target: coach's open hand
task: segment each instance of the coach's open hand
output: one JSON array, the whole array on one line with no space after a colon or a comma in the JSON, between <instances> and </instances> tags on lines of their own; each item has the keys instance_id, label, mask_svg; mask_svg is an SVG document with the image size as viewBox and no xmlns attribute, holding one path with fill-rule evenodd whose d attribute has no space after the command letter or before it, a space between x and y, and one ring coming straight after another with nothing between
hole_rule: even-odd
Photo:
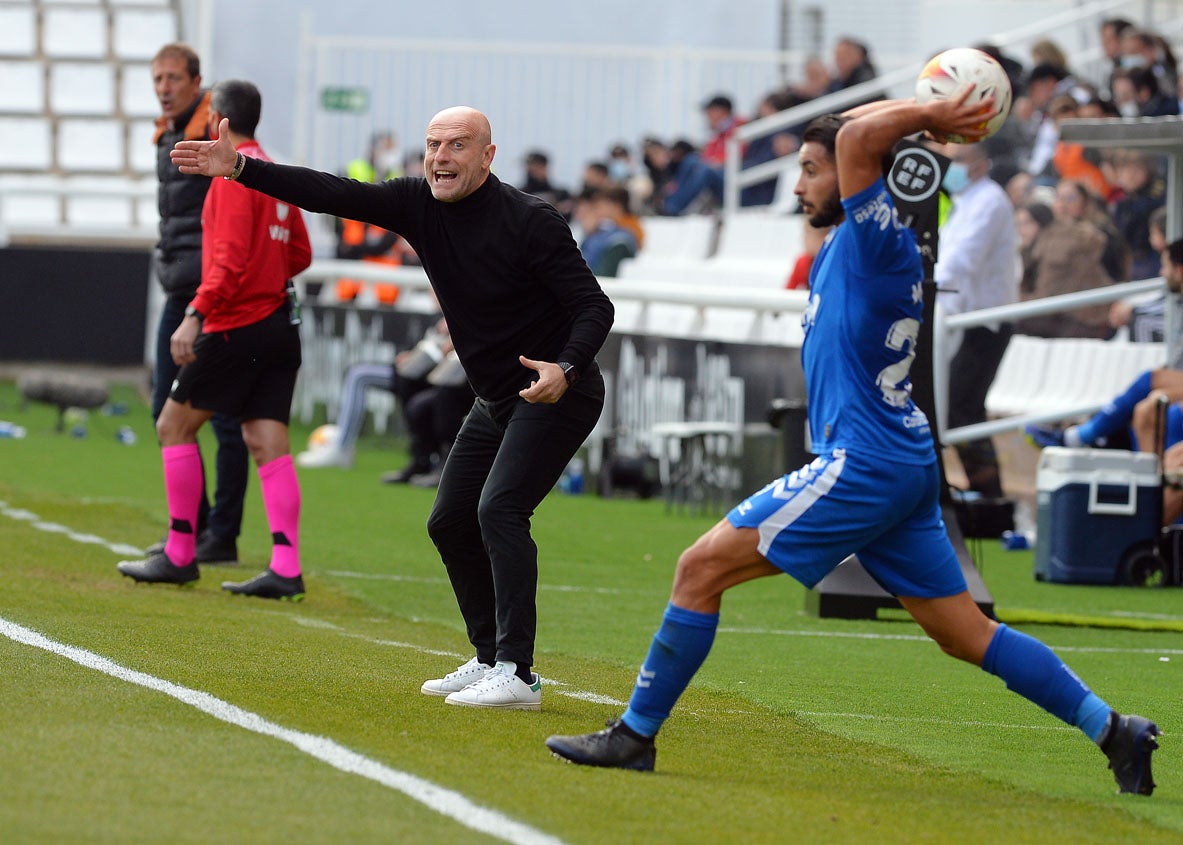
<instances>
[{"instance_id":1,"label":"coach's open hand","mask_svg":"<svg viewBox=\"0 0 1183 845\"><path fill-rule=\"evenodd\" d=\"M557 363L535 361L519 355L520 362L525 366L538 372L540 378L535 381L526 389L520 391L519 395L528 402L548 404L557 402L565 393L568 387L565 374L562 369Z\"/></svg>"},{"instance_id":2,"label":"coach's open hand","mask_svg":"<svg viewBox=\"0 0 1183 845\"><path fill-rule=\"evenodd\" d=\"M233 143L229 137L229 119L223 118L219 125L217 139L209 141L179 141L170 153L170 158L182 173L191 175L220 176L227 176L232 173L237 160L237 153Z\"/></svg>"}]
</instances>

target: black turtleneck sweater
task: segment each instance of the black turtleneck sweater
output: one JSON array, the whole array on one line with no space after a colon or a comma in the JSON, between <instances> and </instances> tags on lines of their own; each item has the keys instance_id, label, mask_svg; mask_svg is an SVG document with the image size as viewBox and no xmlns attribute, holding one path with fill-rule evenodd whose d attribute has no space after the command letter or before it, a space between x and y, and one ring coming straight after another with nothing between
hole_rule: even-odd
<instances>
[{"instance_id":1,"label":"black turtleneck sweater","mask_svg":"<svg viewBox=\"0 0 1183 845\"><path fill-rule=\"evenodd\" d=\"M239 179L244 185L309 211L367 222L403 235L415 250L432 284L465 371L477 396L494 401L514 396L538 377L520 364L518 355L545 362L569 362L585 373L611 328L615 309L580 254L567 223L549 204L503 183L492 173L478 191L455 203L437 201L424 178L400 178L376 184L364 183L313 170L249 159Z\"/></svg>"}]
</instances>

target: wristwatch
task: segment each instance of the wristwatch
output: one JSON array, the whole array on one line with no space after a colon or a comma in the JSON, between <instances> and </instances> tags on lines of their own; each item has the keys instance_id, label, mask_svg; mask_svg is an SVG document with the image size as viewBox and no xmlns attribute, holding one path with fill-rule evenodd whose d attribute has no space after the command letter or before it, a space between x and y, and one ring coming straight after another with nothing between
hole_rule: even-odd
<instances>
[{"instance_id":1,"label":"wristwatch","mask_svg":"<svg viewBox=\"0 0 1183 845\"><path fill-rule=\"evenodd\" d=\"M568 386L574 385L579 379L579 372L575 365L569 362L559 361L558 365L562 370Z\"/></svg>"},{"instance_id":2,"label":"wristwatch","mask_svg":"<svg viewBox=\"0 0 1183 845\"><path fill-rule=\"evenodd\" d=\"M185 309L185 317L196 317L200 321L204 321L204 315L200 312L192 305L188 305Z\"/></svg>"}]
</instances>

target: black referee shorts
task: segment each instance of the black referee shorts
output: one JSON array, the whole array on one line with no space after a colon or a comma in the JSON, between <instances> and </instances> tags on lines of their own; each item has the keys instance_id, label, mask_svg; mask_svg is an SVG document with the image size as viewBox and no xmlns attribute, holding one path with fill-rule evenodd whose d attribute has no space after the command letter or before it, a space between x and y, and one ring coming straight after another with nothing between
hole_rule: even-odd
<instances>
[{"instance_id":1,"label":"black referee shorts","mask_svg":"<svg viewBox=\"0 0 1183 845\"><path fill-rule=\"evenodd\" d=\"M250 325L224 332L202 333L194 344L195 360L182 368L173 384L169 397L180 403L189 402L193 407L234 417L240 420L269 419L288 425L296 379L302 359L298 325L290 324L287 303L267 317Z\"/></svg>"}]
</instances>

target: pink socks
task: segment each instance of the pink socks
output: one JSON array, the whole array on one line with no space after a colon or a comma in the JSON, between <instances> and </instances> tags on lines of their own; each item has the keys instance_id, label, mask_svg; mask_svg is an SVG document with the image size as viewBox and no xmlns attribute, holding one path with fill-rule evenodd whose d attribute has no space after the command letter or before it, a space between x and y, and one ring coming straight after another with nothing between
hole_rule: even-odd
<instances>
[{"instance_id":1,"label":"pink socks","mask_svg":"<svg viewBox=\"0 0 1183 845\"><path fill-rule=\"evenodd\" d=\"M162 448L162 453L166 495L170 523L164 552L175 566L186 566L193 562L195 554L196 522L204 481L201 457L196 442Z\"/></svg>"},{"instance_id":2,"label":"pink socks","mask_svg":"<svg viewBox=\"0 0 1183 845\"><path fill-rule=\"evenodd\" d=\"M258 467L263 502L273 539L273 548L270 569L280 576L294 577L301 574L298 551L298 525L301 501L299 486L291 455L286 454Z\"/></svg>"}]
</instances>

